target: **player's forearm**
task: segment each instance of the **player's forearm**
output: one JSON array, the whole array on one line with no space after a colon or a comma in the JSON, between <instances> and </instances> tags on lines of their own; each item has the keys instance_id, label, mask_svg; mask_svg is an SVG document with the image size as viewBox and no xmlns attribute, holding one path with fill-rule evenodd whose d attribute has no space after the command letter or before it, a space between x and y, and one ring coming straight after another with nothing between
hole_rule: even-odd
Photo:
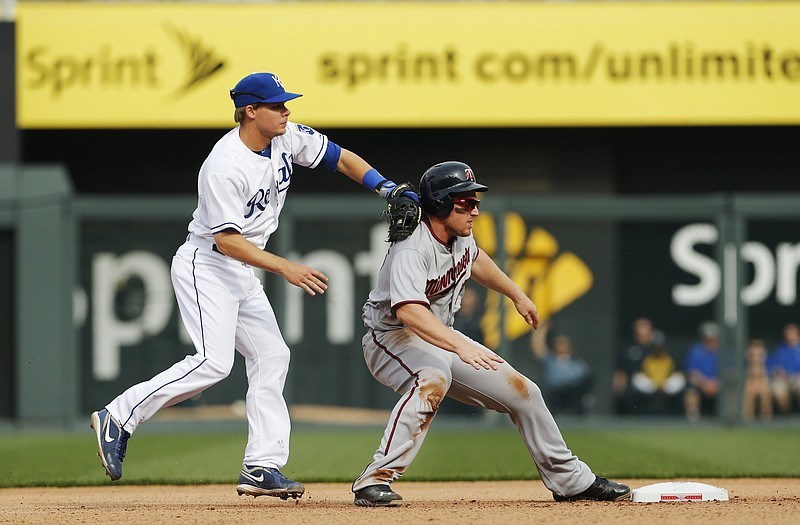
<instances>
[{"instance_id":1,"label":"player's forearm","mask_svg":"<svg viewBox=\"0 0 800 525\"><path fill-rule=\"evenodd\" d=\"M364 175L373 168L366 161L356 154L342 147L337 167L337 170L359 184L363 184Z\"/></svg>"},{"instance_id":2,"label":"player's forearm","mask_svg":"<svg viewBox=\"0 0 800 525\"><path fill-rule=\"evenodd\" d=\"M472 278L480 284L487 288L502 294L515 302L524 297L524 293L494 262L485 252L481 250L472 268Z\"/></svg>"},{"instance_id":3,"label":"player's forearm","mask_svg":"<svg viewBox=\"0 0 800 525\"><path fill-rule=\"evenodd\" d=\"M286 259L260 249L237 232L226 231L214 235L215 241L220 251L225 255L249 265L255 267L274 273L282 274L282 269L289 263Z\"/></svg>"},{"instance_id":4,"label":"player's forearm","mask_svg":"<svg viewBox=\"0 0 800 525\"><path fill-rule=\"evenodd\" d=\"M401 186L399 190L397 183L391 180L387 179L368 163L356 154L346 149L342 148L337 166L337 170L343 173L356 182L373 191L383 198L388 199L393 198L393 190L397 189L401 193L416 202L420 202L417 194L410 188Z\"/></svg>"},{"instance_id":5,"label":"player's forearm","mask_svg":"<svg viewBox=\"0 0 800 525\"><path fill-rule=\"evenodd\" d=\"M456 350L459 344L463 344L464 340L458 336L456 332L446 326L433 315L428 308L420 304L406 304L397 309L396 315L406 327L410 329L418 336L427 342L442 349L456 353Z\"/></svg>"},{"instance_id":6,"label":"player's forearm","mask_svg":"<svg viewBox=\"0 0 800 525\"><path fill-rule=\"evenodd\" d=\"M493 352L477 344L472 344L470 340L445 325L430 312L427 307L420 304L407 304L397 309L398 318L418 336L428 343L446 351L454 353L464 362L476 369L497 370L497 364L505 361Z\"/></svg>"},{"instance_id":7,"label":"player's forearm","mask_svg":"<svg viewBox=\"0 0 800 525\"><path fill-rule=\"evenodd\" d=\"M539 323L539 314L536 306L533 302L494 262L485 252L480 251L473 265L472 276L480 284L507 297L512 300L518 312L530 326L536 329Z\"/></svg>"}]
</instances>

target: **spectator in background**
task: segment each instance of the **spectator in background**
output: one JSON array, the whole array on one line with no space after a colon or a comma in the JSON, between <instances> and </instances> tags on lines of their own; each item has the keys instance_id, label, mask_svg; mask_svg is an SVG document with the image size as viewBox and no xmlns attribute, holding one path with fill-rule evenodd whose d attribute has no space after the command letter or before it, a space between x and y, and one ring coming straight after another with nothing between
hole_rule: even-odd
<instances>
[{"instance_id":1,"label":"spectator in background","mask_svg":"<svg viewBox=\"0 0 800 525\"><path fill-rule=\"evenodd\" d=\"M484 337L480 322L481 315L480 306L480 296L475 287L466 285L461 301L461 306L454 318L453 327L462 333L480 344L484 344Z\"/></svg>"},{"instance_id":2,"label":"spectator in background","mask_svg":"<svg viewBox=\"0 0 800 525\"><path fill-rule=\"evenodd\" d=\"M664 335L656 330L652 341L642 362L640 370L634 373L631 380L632 386L642 403L642 412L647 415L659 415L680 414L682 397L686 384L686 379L682 372L678 370L674 359L669 352Z\"/></svg>"},{"instance_id":3,"label":"spectator in background","mask_svg":"<svg viewBox=\"0 0 800 525\"><path fill-rule=\"evenodd\" d=\"M783 342L775 348L768 361L768 366L771 379L772 390L777 408L783 415L791 412L793 399L799 409L800 407L800 328L795 322L785 325L783 332Z\"/></svg>"},{"instance_id":4,"label":"spectator in background","mask_svg":"<svg viewBox=\"0 0 800 525\"><path fill-rule=\"evenodd\" d=\"M547 345L547 337L549 330L549 321L541 324L538 330L532 332L530 342L535 357L543 364L543 390L544 398L552 414L571 414L582 415L594 405L594 397L590 394L591 386L591 378L590 369L587 363L574 355L571 340L567 335L556 335L552 341L552 348Z\"/></svg>"},{"instance_id":5,"label":"spectator in background","mask_svg":"<svg viewBox=\"0 0 800 525\"><path fill-rule=\"evenodd\" d=\"M762 421L770 421L772 414L772 396L766 362L767 354L765 342L759 339L754 339L749 342L746 354L746 374L743 397L742 416L743 420L748 422L754 419L757 405L759 408L759 415Z\"/></svg>"},{"instance_id":6,"label":"spectator in background","mask_svg":"<svg viewBox=\"0 0 800 525\"><path fill-rule=\"evenodd\" d=\"M632 342L619 353L616 361L615 370L612 377L612 389L616 414L632 414L641 412L642 404L641 393L634 388L631 380L634 374L640 371L645 357L653 345L657 334L650 319L645 317L641 317L634 320L632 327Z\"/></svg>"},{"instance_id":7,"label":"spectator in background","mask_svg":"<svg viewBox=\"0 0 800 525\"><path fill-rule=\"evenodd\" d=\"M715 413L717 396L719 392L719 328L717 324L709 321L701 324L699 330L700 340L692 345L687 352L686 361L686 370L688 385L684 398L684 405L686 417L691 421L698 421L702 415L711 415Z\"/></svg>"}]
</instances>

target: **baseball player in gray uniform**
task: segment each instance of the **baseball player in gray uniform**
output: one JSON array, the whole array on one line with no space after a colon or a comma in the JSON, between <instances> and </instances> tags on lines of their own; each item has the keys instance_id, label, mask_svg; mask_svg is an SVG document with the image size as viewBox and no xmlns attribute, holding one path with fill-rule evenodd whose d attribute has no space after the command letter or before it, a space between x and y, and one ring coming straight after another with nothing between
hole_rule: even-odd
<instances>
[{"instance_id":1,"label":"baseball player in gray uniform","mask_svg":"<svg viewBox=\"0 0 800 525\"><path fill-rule=\"evenodd\" d=\"M292 178L294 164L340 172L387 198L392 189L401 190L356 154L342 148L314 129L288 120L290 112L284 103L302 95L287 92L277 76L270 73L254 73L242 79L229 93L235 107L234 119L239 125L224 135L216 144L200 169L198 180L198 205L188 226L188 238L174 256L171 269L172 280L182 319L197 352L147 381L133 386L90 417L103 466L113 481L122 477L122 463L130 436L159 410L187 399L229 376L237 350L245 360L248 387L246 398L248 437L237 493L297 498L305 492L303 484L286 478L281 472L289 457L290 420L283 393L291 353L281 335L273 309L253 268L274 272L312 296L326 292L328 278L318 270L264 251L271 234L276 230Z\"/></svg>"},{"instance_id":2,"label":"baseball player in gray uniform","mask_svg":"<svg viewBox=\"0 0 800 525\"><path fill-rule=\"evenodd\" d=\"M447 396L467 404L489 408L509 415L518 428L544 483L558 501L587 500L620 500L630 497L630 487L598 476L568 449L554 419L545 404L539 387L490 350L452 328L466 282L470 279L511 299L518 313L535 329L540 323L536 306L510 278L477 246L472 234L473 220L479 215L477 194L489 188L476 182L472 169L462 162L445 162L429 168L420 180L420 196L424 214L423 221L408 238L391 245L379 273L377 287L372 290L363 308L363 319L368 330L362 340L364 356L369 370L378 381L400 394L373 460L354 482L355 504L361 506L389 506L402 504L402 497L391 489L391 484L403 474L417 455L442 399Z\"/></svg>"}]
</instances>

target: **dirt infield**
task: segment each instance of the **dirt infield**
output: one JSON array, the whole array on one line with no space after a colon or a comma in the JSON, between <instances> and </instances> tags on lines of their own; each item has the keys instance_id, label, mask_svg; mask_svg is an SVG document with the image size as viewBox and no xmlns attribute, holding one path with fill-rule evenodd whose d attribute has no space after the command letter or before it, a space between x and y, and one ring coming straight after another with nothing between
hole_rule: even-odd
<instances>
[{"instance_id":1,"label":"dirt infield","mask_svg":"<svg viewBox=\"0 0 800 525\"><path fill-rule=\"evenodd\" d=\"M287 501L266 497L254 498L237 495L233 485L177 486L116 486L60 488L0 489L0 523L28 524L123 523L173 524L178 523L213 524L270 522L283 524L304 523L345 523L349 525L394 521L402 523L528 523L545 522L551 524L597 523L700 524L796 524L800 515L800 479L691 479L728 489L731 500L727 502L646 503L621 502L617 503L580 502L556 504L540 481L511 481L446 483L398 482L394 488L405 497L406 505L396 508L360 508L353 505L348 484L309 484L303 499ZM665 480L626 480L634 488Z\"/></svg>"}]
</instances>

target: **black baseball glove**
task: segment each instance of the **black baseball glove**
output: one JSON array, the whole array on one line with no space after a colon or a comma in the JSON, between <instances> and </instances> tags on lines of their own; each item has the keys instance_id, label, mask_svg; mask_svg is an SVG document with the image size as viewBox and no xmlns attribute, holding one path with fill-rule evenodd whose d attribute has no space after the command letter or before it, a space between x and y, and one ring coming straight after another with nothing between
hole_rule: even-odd
<instances>
[{"instance_id":1,"label":"black baseball glove","mask_svg":"<svg viewBox=\"0 0 800 525\"><path fill-rule=\"evenodd\" d=\"M411 234L420 222L422 214L422 210L419 203L419 199L413 199L409 192L417 196L416 188L410 183L406 182L398 185L391 190L386 197L387 203L387 208L383 213L389 224L389 231L388 242L395 242L403 240Z\"/></svg>"}]
</instances>

